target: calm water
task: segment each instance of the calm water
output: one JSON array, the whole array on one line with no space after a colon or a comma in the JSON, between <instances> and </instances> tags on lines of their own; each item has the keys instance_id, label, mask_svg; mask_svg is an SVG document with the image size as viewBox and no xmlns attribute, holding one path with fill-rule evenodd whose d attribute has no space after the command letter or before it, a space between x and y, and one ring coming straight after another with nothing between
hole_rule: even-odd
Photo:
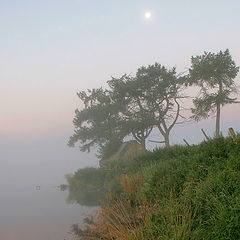
<instances>
[{"instance_id":1,"label":"calm water","mask_svg":"<svg viewBox=\"0 0 240 240\"><path fill-rule=\"evenodd\" d=\"M81 223L84 217L94 209L73 204L66 204L67 192L62 192L58 189L50 186L41 186L41 190L37 190L33 187L27 187L21 186L17 188L0 188L0 240L12 240L16 239L23 240L57 240L70 239L71 235L67 233L70 231L70 226L74 223Z\"/></svg>"},{"instance_id":2,"label":"calm water","mask_svg":"<svg viewBox=\"0 0 240 240\"><path fill-rule=\"evenodd\" d=\"M72 173L78 169L87 166L97 164L93 157L89 155L84 156L77 150L68 148L65 141L49 141L45 140L22 142L23 141L12 142L0 141L0 240L58 240L71 239L71 235L68 233L72 224L77 223L82 223L83 218L95 209L74 204L67 204L66 201L68 195L68 191L62 192L56 186L65 183L64 175L68 173ZM37 185L41 186L41 190L36 190Z\"/></svg>"}]
</instances>

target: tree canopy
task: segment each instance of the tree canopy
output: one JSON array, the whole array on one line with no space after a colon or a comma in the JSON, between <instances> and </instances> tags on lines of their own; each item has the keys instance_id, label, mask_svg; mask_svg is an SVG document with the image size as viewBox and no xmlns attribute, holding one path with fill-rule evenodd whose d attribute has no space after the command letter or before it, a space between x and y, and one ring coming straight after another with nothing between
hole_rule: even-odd
<instances>
[{"instance_id":1,"label":"tree canopy","mask_svg":"<svg viewBox=\"0 0 240 240\"><path fill-rule=\"evenodd\" d=\"M108 89L102 88L79 92L77 95L84 104L84 109L75 111L75 116L73 121L75 128L74 134L69 141L69 145L73 146L79 141L81 151L89 151L92 147L97 146L99 151L99 158L107 157L115 152L120 145L125 137L131 136L145 148L145 143L147 138L155 126L159 129L165 140L165 144L169 146L169 132L175 124L179 115L180 107L177 101L179 88L181 82L181 78L177 77L175 68L168 69L157 63L139 68L135 76L130 76L125 74L119 78L113 78L108 82ZM166 124L172 117L173 121L168 128ZM177 105L177 110L173 118L174 105Z\"/></svg>"},{"instance_id":2,"label":"tree canopy","mask_svg":"<svg viewBox=\"0 0 240 240\"><path fill-rule=\"evenodd\" d=\"M234 83L234 79L237 75L239 71L239 67L237 67L230 54L228 49L223 52L216 53L206 52L202 55L196 56L191 58L191 67L189 70L189 84L198 86L200 89L199 95L193 100L194 108L192 108L193 118L198 121L203 118L209 117L209 114L216 112L216 136L219 136L220 130L220 108L226 104L236 103L236 98L232 98L231 96L233 93L237 93L237 89Z\"/></svg>"},{"instance_id":3,"label":"tree canopy","mask_svg":"<svg viewBox=\"0 0 240 240\"><path fill-rule=\"evenodd\" d=\"M148 107L153 114L154 122L154 126L158 128L160 132L164 139L165 146L169 146L169 136L170 132L176 123L180 115L180 105L178 99L182 97L180 94L180 90L183 85L185 81L185 76L178 76L176 72L176 68L167 69L167 68L157 63L153 65L149 65L148 67L141 67L138 71L136 75L140 82L145 82L147 86L148 92L147 103Z\"/></svg>"},{"instance_id":4,"label":"tree canopy","mask_svg":"<svg viewBox=\"0 0 240 240\"><path fill-rule=\"evenodd\" d=\"M220 108L226 104L232 103L236 103L236 99L231 95L238 92L234 82L239 70L232 58L228 49L226 51L217 53L206 52L202 55L196 56L191 58L191 65L188 76L177 75L175 67L169 69L158 63L138 68L136 74L133 76L125 74L118 78L113 78L107 82L108 87L104 90L102 87L77 93L78 97L85 106L81 109L76 109L73 123L75 128L74 133L70 138L68 145L73 146L79 142L81 151L90 151L93 147L98 147L98 158L106 158L115 153L118 149L126 137L132 137L145 148L147 139L154 128L158 129L164 140L165 146L169 146L169 140L170 132L179 120L182 101L179 100L185 96L181 94L181 90L185 87L194 85L199 87L199 95L193 99L192 118L197 121L203 118L207 118L211 113L216 113L216 136L219 136L220 128Z\"/></svg>"},{"instance_id":5,"label":"tree canopy","mask_svg":"<svg viewBox=\"0 0 240 240\"><path fill-rule=\"evenodd\" d=\"M80 150L84 152L85 151L90 151L90 149L96 146L99 147L99 153L100 157L105 156L114 152L119 146L122 142L122 140L125 135L121 129L118 112L119 112L119 108L116 105L111 99L110 95L108 91L101 88L97 89L94 89L77 93L77 94L80 99L84 104L84 108L82 110L76 109L75 114L73 121L75 128L73 136L70 137L68 144L70 146L74 146L78 141L80 144Z\"/></svg>"}]
</instances>

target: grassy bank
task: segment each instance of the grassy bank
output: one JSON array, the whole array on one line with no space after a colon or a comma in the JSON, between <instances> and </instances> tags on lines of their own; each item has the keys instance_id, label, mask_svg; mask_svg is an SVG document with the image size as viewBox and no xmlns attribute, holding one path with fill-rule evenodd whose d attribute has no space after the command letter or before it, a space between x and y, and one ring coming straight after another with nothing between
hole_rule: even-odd
<instances>
[{"instance_id":1,"label":"grassy bank","mask_svg":"<svg viewBox=\"0 0 240 240\"><path fill-rule=\"evenodd\" d=\"M101 169L94 169L94 178L101 177L97 180L98 188L108 189L112 194L102 202L102 208L97 216L93 216L88 219L89 223L86 230L77 232L85 239L197 239L232 239L240 239L240 137L233 138L222 138L214 139L196 146L176 146L165 149L159 149L141 156L133 161L123 162L114 162L111 170L105 171ZM71 180L78 178L76 173Z\"/></svg>"}]
</instances>

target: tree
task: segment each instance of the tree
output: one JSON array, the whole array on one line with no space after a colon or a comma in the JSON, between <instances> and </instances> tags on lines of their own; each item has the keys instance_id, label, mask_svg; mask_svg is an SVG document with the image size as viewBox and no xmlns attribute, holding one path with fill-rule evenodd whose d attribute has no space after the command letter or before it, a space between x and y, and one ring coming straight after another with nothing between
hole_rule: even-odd
<instances>
[{"instance_id":1,"label":"tree","mask_svg":"<svg viewBox=\"0 0 240 240\"><path fill-rule=\"evenodd\" d=\"M175 67L169 70L157 63L146 67L142 67L137 70L136 76L133 77L126 74L119 78L112 78L108 83L109 88L105 90L101 88L79 92L77 95L84 104L84 108L80 110L76 109L73 121L75 128L74 134L70 137L69 146L73 146L79 141L81 151L87 151L96 146L98 147L98 158L104 158L108 157L116 152L123 141L124 138L131 135L145 148L146 146L146 141L154 127L158 127L159 131L164 136L166 146L169 146L169 134L171 130L176 123L179 116L180 106L178 102L179 95L178 95L180 80L176 75ZM172 122L168 127L167 124L172 118Z\"/></svg>"},{"instance_id":2,"label":"tree","mask_svg":"<svg viewBox=\"0 0 240 240\"><path fill-rule=\"evenodd\" d=\"M135 77L131 77L126 74L119 78L112 78L112 80L108 82L110 88L112 93L112 98L116 102L118 106L122 106L119 110L119 115L121 118L122 128L127 135L132 135L135 139L137 141L145 148L146 137L147 138L151 132L154 126L154 117L151 111L146 103L146 87L147 83L143 84Z\"/></svg>"},{"instance_id":3,"label":"tree","mask_svg":"<svg viewBox=\"0 0 240 240\"><path fill-rule=\"evenodd\" d=\"M177 122L180 116L180 105L178 99L181 98L180 93L180 89L185 80L185 76L177 76L175 67L170 69L168 69L160 64L156 63L155 64L144 67L139 68L137 72L136 77L140 83L145 83L144 86L146 93L145 97L147 105L147 107L151 112L154 119L154 124L159 130L164 139L165 146L167 147L170 145L169 138L170 132Z\"/></svg>"},{"instance_id":4,"label":"tree","mask_svg":"<svg viewBox=\"0 0 240 240\"><path fill-rule=\"evenodd\" d=\"M122 122L126 123L125 127L128 128L127 132L130 132L135 139L144 146L146 139L150 134L153 128L157 127L164 138L164 142L166 146L169 146L169 136L170 132L176 123L180 115L180 105L178 101L180 88L185 78L176 76L176 68L168 69L158 63L145 67L140 67L137 71L136 76L132 77L125 74L119 79L113 78L108 83L111 89L114 98L116 102L120 102L119 105L122 105L124 111L120 113L123 119Z\"/></svg>"},{"instance_id":5,"label":"tree","mask_svg":"<svg viewBox=\"0 0 240 240\"><path fill-rule=\"evenodd\" d=\"M203 118L207 118L212 113L216 113L216 136L219 136L220 132L220 112L222 105L236 103L236 98L232 98L231 96L233 93L237 93L237 89L234 83L234 79L237 75L239 71L239 67L237 67L230 54L228 48L226 51L217 53L206 52L205 51L203 55L194 57L191 58L191 66L189 70L189 84L198 86L200 89L199 95L193 100L194 108L192 108L193 118L197 121Z\"/></svg>"},{"instance_id":6,"label":"tree","mask_svg":"<svg viewBox=\"0 0 240 240\"><path fill-rule=\"evenodd\" d=\"M174 103L172 101L171 104L167 109L166 114L167 117L163 118L157 125L160 132L164 138L164 142L166 147L169 147L170 145L170 136L169 138L170 132L177 122L178 119L180 115L180 105L177 99L178 98L174 98ZM176 110L174 110L174 104L175 106ZM168 125L169 122L169 127Z\"/></svg>"},{"instance_id":7,"label":"tree","mask_svg":"<svg viewBox=\"0 0 240 240\"><path fill-rule=\"evenodd\" d=\"M75 112L75 116L73 120L73 123L75 127L74 134L70 138L68 145L73 146L78 142L80 142L80 150L84 152L85 151L90 151L90 149L96 146L99 147L98 152L98 158L107 157L115 152L122 143L123 138L125 135L121 129L121 125L119 122L119 114L118 116L119 108L111 99L109 91L100 88L98 89L87 90L88 92L83 91L76 94L84 104L84 108L82 110L76 109Z\"/></svg>"}]
</instances>

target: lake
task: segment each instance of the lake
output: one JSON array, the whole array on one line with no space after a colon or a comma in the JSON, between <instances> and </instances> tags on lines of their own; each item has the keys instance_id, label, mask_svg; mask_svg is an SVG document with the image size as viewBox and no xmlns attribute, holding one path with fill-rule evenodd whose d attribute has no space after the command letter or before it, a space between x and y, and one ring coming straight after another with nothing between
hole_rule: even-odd
<instances>
[{"instance_id":1,"label":"lake","mask_svg":"<svg viewBox=\"0 0 240 240\"><path fill-rule=\"evenodd\" d=\"M65 141L54 142L50 143L46 141L25 142L6 142L0 142L0 236L0 240L67 240L71 239L71 234L67 233L71 230L71 225L75 223L81 223L85 217L95 209L89 207L65 203L68 196L68 191L62 192L57 186L66 182L64 175L68 173L72 173L78 169L89 165L96 166L97 162L93 155L83 155L77 150L71 149L67 147ZM40 190L35 189L40 184Z\"/></svg>"},{"instance_id":2,"label":"lake","mask_svg":"<svg viewBox=\"0 0 240 240\"><path fill-rule=\"evenodd\" d=\"M12 240L16 239L25 240L52 240L56 239L61 240L66 239L70 239L71 235L67 233L70 231L70 226L74 223L82 223L83 218L87 216L94 208L85 207L74 204L66 204L67 192L68 191L62 192L57 188L46 186L41 186L41 190L37 190L33 187L20 187L17 189L6 189L0 188L0 239L5 240Z\"/></svg>"}]
</instances>

